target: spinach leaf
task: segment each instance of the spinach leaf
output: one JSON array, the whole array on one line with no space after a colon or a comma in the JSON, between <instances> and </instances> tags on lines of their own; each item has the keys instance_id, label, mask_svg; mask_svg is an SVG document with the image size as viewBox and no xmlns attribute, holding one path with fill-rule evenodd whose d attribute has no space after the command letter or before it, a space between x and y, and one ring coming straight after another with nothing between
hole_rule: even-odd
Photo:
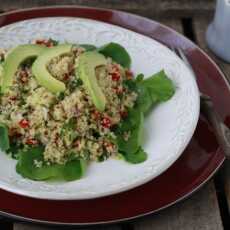
<instances>
[{"instance_id":1,"label":"spinach leaf","mask_svg":"<svg viewBox=\"0 0 230 230\"><path fill-rule=\"evenodd\" d=\"M18 159L19 154L20 152L23 148L23 144L20 144L14 141L12 141L10 142L10 146L6 151L6 153L10 155L10 157L12 157L14 159Z\"/></svg>"},{"instance_id":2,"label":"spinach leaf","mask_svg":"<svg viewBox=\"0 0 230 230\"><path fill-rule=\"evenodd\" d=\"M138 84L138 97L136 103L140 110L145 114L147 113L154 104L156 104L157 100L152 97L150 92L148 91L150 91L147 87L140 84L139 86Z\"/></svg>"},{"instance_id":3,"label":"spinach leaf","mask_svg":"<svg viewBox=\"0 0 230 230\"><path fill-rule=\"evenodd\" d=\"M125 48L120 45L116 43L111 42L103 46L98 49L98 52L102 53L103 55L107 57L111 57L115 62L120 64L122 66L126 68L130 68L131 64L131 60L130 56L126 50Z\"/></svg>"},{"instance_id":4,"label":"spinach leaf","mask_svg":"<svg viewBox=\"0 0 230 230\"><path fill-rule=\"evenodd\" d=\"M77 160L75 160L68 162L64 165L62 170L63 178L64 180L68 181L77 180L75 179L80 179L84 174L86 170L87 165L85 160L81 159Z\"/></svg>"},{"instance_id":5,"label":"spinach leaf","mask_svg":"<svg viewBox=\"0 0 230 230\"><path fill-rule=\"evenodd\" d=\"M148 89L153 100L157 100L159 102L167 101L168 100L174 95L175 91L175 87L171 79L169 79L164 71L163 70L146 79L141 83L141 85L147 88L149 88Z\"/></svg>"},{"instance_id":6,"label":"spinach leaf","mask_svg":"<svg viewBox=\"0 0 230 230\"><path fill-rule=\"evenodd\" d=\"M93 45L89 44L81 44L79 45L87 51L92 51L97 49L97 47Z\"/></svg>"},{"instance_id":7,"label":"spinach leaf","mask_svg":"<svg viewBox=\"0 0 230 230\"><path fill-rule=\"evenodd\" d=\"M144 162L147 158L147 155L141 147L139 147L139 149L134 153L132 153L128 152L123 154L124 157L126 161L130 162L131 163L136 164Z\"/></svg>"},{"instance_id":8,"label":"spinach leaf","mask_svg":"<svg viewBox=\"0 0 230 230\"><path fill-rule=\"evenodd\" d=\"M9 141L8 130L7 126L1 123L0 124L0 149L3 151L7 151L5 150L9 149L10 146Z\"/></svg>"},{"instance_id":9,"label":"spinach leaf","mask_svg":"<svg viewBox=\"0 0 230 230\"><path fill-rule=\"evenodd\" d=\"M86 168L86 162L82 159L78 159L71 161L70 161L63 165L53 164L49 165L45 164L43 157L43 155L44 147L40 146L39 147L35 147L21 151L20 153L18 162L16 166L16 171L24 177L27 178L35 180L59 179L70 181L78 179L82 177L85 172ZM34 164L35 161L40 162L42 163L41 167L36 167L35 162Z\"/></svg>"},{"instance_id":10,"label":"spinach leaf","mask_svg":"<svg viewBox=\"0 0 230 230\"><path fill-rule=\"evenodd\" d=\"M130 111L127 119L123 121L120 128L119 128L121 133L117 137L117 142L119 151L123 153L129 153L131 154L137 152L137 151L141 144L141 140L142 136L143 128L144 117L142 112L138 109L134 109ZM129 132L129 136L128 140L124 140L123 134L127 131Z\"/></svg>"},{"instance_id":11,"label":"spinach leaf","mask_svg":"<svg viewBox=\"0 0 230 230\"><path fill-rule=\"evenodd\" d=\"M168 100L174 95L175 91L175 87L171 79L169 79L163 70L159 72L148 78L143 80L139 78L138 82L136 79L136 85L138 94L137 105L143 113L147 113L150 109L150 108L158 103L163 102Z\"/></svg>"},{"instance_id":12,"label":"spinach leaf","mask_svg":"<svg viewBox=\"0 0 230 230\"><path fill-rule=\"evenodd\" d=\"M175 92L175 88L172 81L167 77L164 71L160 71L159 73L155 74L149 78L145 79L144 78L143 74L138 75L135 79L127 80L123 82L124 86L125 87L132 91L136 91L138 94L138 96L135 107L129 111L128 116L118 127L116 132L118 148L121 153L128 162L133 163L138 163L142 162L146 160L147 156L143 149L141 147L141 141L143 126L143 114L146 114L150 109L150 108L158 103L165 101L171 98ZM130 135L128 140L124 140L124 135L127 131Z\"/></svg>"}]
</instances>

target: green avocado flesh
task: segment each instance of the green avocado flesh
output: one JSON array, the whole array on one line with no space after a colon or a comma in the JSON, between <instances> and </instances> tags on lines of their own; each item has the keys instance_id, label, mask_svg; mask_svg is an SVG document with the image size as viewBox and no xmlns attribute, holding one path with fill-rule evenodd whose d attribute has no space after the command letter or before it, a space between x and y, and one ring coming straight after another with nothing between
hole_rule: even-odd
<instances>
[{"instance_id":1,"label":"green avocado flesh","mask_svg":"<svg viewBox=\"0 0 230 230\"><path fill-rule=\"evenodd\" d=\"M79 58L79 64L78 69L75 70L79 72L79 76L82 80L90 95L94 104L99 111L103 111L105 110L106 100L105 96L102 91L99 85L98 84L95 72L96 68L96 67L106 65L106 58L101 54L94 51L90 51L82 54Z\"/></svg>"},{"instance_id":2,"label":"green avocado flesh","mask_svg":"<svg viewBox=\"0 0 230 230\"><path fill-rule=\"evenodd\" d=\"M7 90L12 84L13 79L16 72L20 65L21 64L27 59L36 57L45 50L47 49L46 47L39 45L34 45L30 44L32 45L20 45L10 51L6 57L4 64L3 62L3 66L2 83L1 90L3 93L7 91Z\"/></svg>"},{"instance_id":3,"label":"green avocado flesh","mask_svg":"<svg viewBox=\"0 0 230 230\"><path fill-rule=\"evenodd\" d=\"M63 45L59 45L52 48L49 48L38 57L35 61L32 66L32 72L39 84L48 89L50 92L55 93L65 91L66 88L64 83L54 78L49 72L47 68L47 64L54 58L68 53L71 52L72 47L73 46L69 44L65 44Z\"/></svg>"}]
</instances>

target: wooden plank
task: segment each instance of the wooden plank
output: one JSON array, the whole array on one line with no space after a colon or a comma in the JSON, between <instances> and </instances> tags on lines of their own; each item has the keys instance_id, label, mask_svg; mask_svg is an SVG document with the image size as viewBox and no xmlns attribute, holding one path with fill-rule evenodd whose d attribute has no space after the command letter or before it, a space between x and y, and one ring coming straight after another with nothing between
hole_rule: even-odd
<instances>
[{"instance_id":1,"label":"wooden plank","mask_svg":"<svg viewBox=\"0 0 230 230\"><path fill-rule=\"evenodd\" d=\"M14 230L54 230L58 228L56 227L49 227L41 225L30 224L20 223L15 223L13 229ZM97 230L120 230L122 229L118 226L101 226L99 227L95 227L92 229ZM93 228L91 228L76 228L79 230L89 230Z\"/></svg>"},{"instance_id":2,"label":"wooden plank","mask_svg":"<svg viewBox=\"0 0 230 230\"><path fill-rule=\"evenodd\" d=\"M215 0L195 0L197 1L189 0L135 0L131 0L127 1L123 0L48 0L29 0L31 1L23 0L13 0L9 1L2 1L0 5L0 11L7 11L11 9L25 8L32 7L40 6L57 5L79 5L92 6L123 10L135 13L146 16L151 18L166 17L189 17L202 14L202 15L211 14L215 6Z\"/></svg>"},{"instance_id":3,"label":"wooden plank","mask_svg":"<svg viewBox=\"0 0 230 230\"><path fill-rule=\"evenodd\" d=\"M195 0L197 1L191 0L162 0L160 6L160 10L164 16L169 16L173 15L174 16L178 16L187 18L189 17L201 15L204 16L212 14L214 10L215 6L215 0Z\"/></svg>"},{"instance_id":4,"label":"wooden plank","mask_svg":"<svg viewBox=\"0 0 230 230\"><path fill-rule=\"evenodd\" d=\"M229 82L230 82L230 65L221 60L211 52L208 48L206 44L205 37L205 32L209 23L210 23L210 18L201 18L203 19L196 18L198 19L194 19L194 26L196 33L197 40L199 45L205 50L220 67L223 71ZM222 177L224 185L225 192L227 200L229 211L230 213L230 161L226 161L222 170Z\"/></svg>"},{"instance_id":5,"label":"wooden plank","mask_svg":"<svg viewBox=\"0 0 230 230\"><path fill-rule=\"evenodd\" d=\"M211 181L201 189L201 190L185 201L180 203L161 212L157 215L146 218L137 222L136 223L135 230L152 230L150 229L159 230L174 230L172 229L181 230L223 230L216 197L213 181Z\"/></svg>"},{"instance_id":6,"label":"wooden plank","mask_svg":"<svg viewBox=\"0 0 230 230\"><path fill-rule=\"evenodd\" d=\"M159 22L175 30L180 33L183 33L183 29L182 27L181 20L179 19L173 19L161 18L157 20L159 21Z\"/></svg>"}]
</instances>

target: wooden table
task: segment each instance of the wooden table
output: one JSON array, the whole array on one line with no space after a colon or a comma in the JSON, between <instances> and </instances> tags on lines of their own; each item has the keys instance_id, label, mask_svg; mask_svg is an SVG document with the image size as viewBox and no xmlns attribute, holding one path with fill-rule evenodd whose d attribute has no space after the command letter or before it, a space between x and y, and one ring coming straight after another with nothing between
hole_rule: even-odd
<instances>
[{"instance_id":1,"label":"wooden table","mask_svg":"<svg viewBox=\"0 0 230 230\"><path fill-rule=\"evenodd\" d=\"M142 15L159 21L173 28L191 39L201 47L206 50L222 69L230 81L230 65L222 61L216 57L207 49L205 39L205 31L209 23L213 16L216 1L212 0L131 0L127 1L123 0L26 0L5 0L0 2L0 12L4 12L9 10L28 7L54 5L60 4L61 5L68 4L94 6L116 9L127 11ZM230 229L230 163L225 163L217 175L200 190L193 195L188 199L165 210L156 215L144 218L131 223L105 227L98 227L94 229L119 230L149 230L151 229L158 230L217 230ZM41 226L32 225L25 223L17 223L0 217L0 230L6 230L10 229L19 230L47 230L52 228Z\"/></svg>"}]
</instances>

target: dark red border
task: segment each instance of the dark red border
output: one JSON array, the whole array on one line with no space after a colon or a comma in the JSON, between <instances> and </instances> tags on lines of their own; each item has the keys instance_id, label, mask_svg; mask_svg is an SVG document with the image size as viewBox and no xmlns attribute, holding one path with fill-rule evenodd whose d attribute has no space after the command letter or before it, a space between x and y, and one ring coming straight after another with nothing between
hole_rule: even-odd
<instances>
[{"instance_id":1,"label":"dark red border","mask_svg":"<svg viewBox=\"0 0 230 230\"><path fill-rule=\"evenodd\" d=\"M91 200L73 201L60 201L40 200L21 196L0 190L0 211L4 214L9 215L16 218L43 223L61 224L84 225L107 223L122 221L152 213L168 206L184 198L200 187L204 182L208 180L224 161L224 157L219 148L211 128L208 124L205 119L201 117L198 124L198 127L190 143L181 157L164 173L155 179L135 189L115 195ZM28 9L4 14L0 17L0 26L2 26L25 19L52 16L68 16L89 18L121 26L153 38L169 46L174 46L183 48L188 56L193 66L198 77L198 82L200 89L212 97L216 108L228 125L230 122L230 109L229 102L225 99L230 97L229 87L222 73L206 54L193 43L181 35L167 27L151 20L123 12L92 8L86 8L70 6L64 7L55 7Z\"/></svg>"}]
</instances>

